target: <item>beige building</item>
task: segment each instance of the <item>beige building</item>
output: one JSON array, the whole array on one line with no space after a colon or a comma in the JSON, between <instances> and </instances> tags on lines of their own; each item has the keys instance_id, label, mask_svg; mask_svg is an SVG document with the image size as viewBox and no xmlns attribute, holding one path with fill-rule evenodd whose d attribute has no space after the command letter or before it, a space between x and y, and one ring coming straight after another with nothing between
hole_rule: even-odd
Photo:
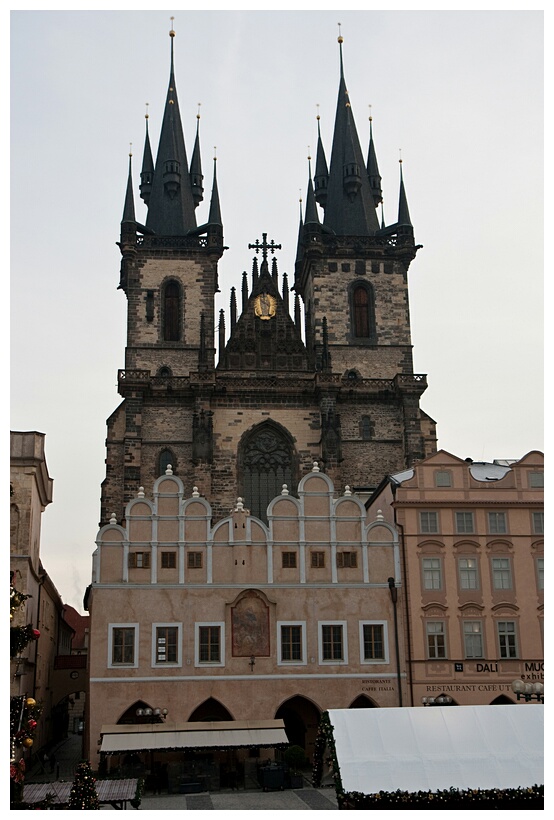
<instances>
[{"instance_id":1,"label":"beige building","mask_svg":"<svg viewBox=\"0 0 554 820\"><path fill-rule=\"evenodd\" d=\"M379 517L370 520L361 501L347 489L339 496L330 480L315 464L298 486L298 498L285 490L269 505L267 525L250 515L239 498L231 514L213 524L210 503L194 489L188 493L181 479L169 471L155 482L151 498L142 492L127 506L125 527L113 521L100 529L94 560L93 585L89 607L94 631L90 649L90 755L93 767L99 766L98 745L104 725L143 722L136 717L137 707L166 708L166 728L189 721L262 721L283 718L290 742L300 744L311 758L319 716L324 709L358 706L398 706L406 698L397 663L396 637L402 653L402 614L395 619L393 582L400 577L400 552L395 529ZM180 759L177 752L161 754L157 761ZM110 759L112 768L122 765L124 755Z\"/></svg>"},{"instance_id":2,"label":"beige building","mask_svg":"<svg viewBox=\"0 0 554 820\"><path fill-rule=\"evenodd\" d=\"M26 694L46 703L52 709L48 691L50 678L58 643L58 605L61 601L40 561L40 545L42 513L52 501L53 481L48 473L44 449L44 434L33 432L14 432L10 432L10 568L14 576L14 584L18 590L29 597L23 606L15 613L13 626L30 624L41 632L41 640L28 644L24 651L11 662L11 679L10 694L15 695ZM40 722L39 743L46 730L44 720Z\"/></svg>"},{"instance_id":3,"label":"beige building","mask_svg":"<svg viewBox=\"0 0 554 820\"><path fill-rule=\"evenodd\" d=\"M511 688L511 681L542 682L544 670L544 569L543 454L534 450L518 461L486 463L463 460L442 450L408 470L386 479L370 501L369 514L375 516L378 510L401 534L402 564L405 592L402 604L405 624L409 624L402 667L408 672L409 705L421 705L425 699L447 695L457 704L513 703L516 699Z\"/></svg>"},{"instance_id":4,"label":"beige building","mask_svg":"<svg viewBox=\"0 0 554 820\"><path fill-rule=\"evenodd\" d=\"M44 449L45 435L34 431L23 432L11 431L10 436L10 569L14 576L14 585L19 592L29 596L22 607L14 614L13 626L30 625L40 633L38 640L30 642L10 663L10 695L26 695L35 699L42 709L29 756L63 738L70 729L68 716L69 700L81 689L86 692L88 675L84 658L71 659L72 643L75 633L73 626L65 617L67 610L55 585L42 564L40 554L42 513L53 498L53 481L48 472Z\"/></svg>"}]
</instances>

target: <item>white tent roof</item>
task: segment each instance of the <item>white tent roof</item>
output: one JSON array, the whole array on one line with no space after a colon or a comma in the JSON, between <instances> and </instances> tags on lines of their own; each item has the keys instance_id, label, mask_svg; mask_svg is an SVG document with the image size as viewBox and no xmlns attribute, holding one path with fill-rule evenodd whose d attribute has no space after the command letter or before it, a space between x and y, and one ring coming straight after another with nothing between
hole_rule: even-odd
<instances>
[{"instance_id":1,"label":"white tent roof","mask_svg":"<svg viewBox=\"0 0 554 820\"><path fill-rule=\"evenodd\" d=\"M517 788L544 784L544 708L541 704L515 705L416 707L376 709L329 710L343 790L372 794L381 791L393 792L397 790L412 792L454 788L465 789Z\"/></svg>"}]
</instances>

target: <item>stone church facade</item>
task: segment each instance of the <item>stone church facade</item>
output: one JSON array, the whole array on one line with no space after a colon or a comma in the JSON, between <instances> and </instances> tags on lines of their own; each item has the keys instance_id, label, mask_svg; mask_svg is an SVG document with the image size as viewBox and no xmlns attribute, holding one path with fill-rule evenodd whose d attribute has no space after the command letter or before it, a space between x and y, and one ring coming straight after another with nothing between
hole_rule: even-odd
<instances>
[{"instance_id":1,"label":"stone church facade","mask_svg":"<svg viewBox=\"0 0 554 820\"><path fill-rule=\"evenodd\" d=\"M121 226L121 287L128 301L126 361L117 378L122 402L108 420L106 474L102 487L101 523L87 603L91 616L89 746L94 766L102 725L131 720L136 702L168 707L171 720L269 719L286 716L285 725L310 757L318 716L323 709L356 705L393 706L403 701L398 655L403 616L395 610L396 591L402 585L396 531L377 514L368 519L363 502L385 475L405 469L436 451L435 423L419 408L427 377L413 372L407 273L417 251L401 169L398 219L387 227L378 213L383 193L372 135L365 160L347 95L340 38L340 75L336 119L329 166L320 136L299 228L293 284L278 273L278 246L264 234L249 246L254 255L251 274L232 288L228 316L215 313L219 261L225 249L215 160L208 221L198 226L195 212L204 195L198 133L188 162L176 90L172 30L170 79L155 163L147 129L140 179L140 195L149 208L145 226L136 221L131 163ZM162 636L171 643L171 662L158 653Z\"/></svg>"}]
</instances>

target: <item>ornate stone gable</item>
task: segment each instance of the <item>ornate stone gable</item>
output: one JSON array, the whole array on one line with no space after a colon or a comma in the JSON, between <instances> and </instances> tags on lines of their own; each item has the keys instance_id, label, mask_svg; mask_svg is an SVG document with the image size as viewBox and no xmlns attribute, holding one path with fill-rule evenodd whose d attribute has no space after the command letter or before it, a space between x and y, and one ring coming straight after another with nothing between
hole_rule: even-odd
<instances>
[{"instance_id":1,"label":"ornate stone gable","mask_svg":"<svg viewBox=\"0 0 554 820\"><path fill-rule=\"evenodd\" d=\"M272 276L262 265L262 271L255 284L241 315L232 331L217 370L308 371L307 352L299 331L289 314Z\"/></svg>"}]
</instances>

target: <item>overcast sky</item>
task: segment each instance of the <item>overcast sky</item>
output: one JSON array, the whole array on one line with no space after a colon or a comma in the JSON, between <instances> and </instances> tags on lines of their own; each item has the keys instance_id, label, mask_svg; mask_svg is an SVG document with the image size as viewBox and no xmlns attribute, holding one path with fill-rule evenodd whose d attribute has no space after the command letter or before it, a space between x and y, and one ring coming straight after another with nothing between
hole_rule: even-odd
<instances>
[{"instance_id":1,"label":"overcast sky","mask_svg":"<svg viewBox=\"0 0 554 820\"><path fill-rule=\"evenodd\" d=\"M532 449L543 449L543 23L541 11L306 11L296 12L226 11L13 11L11 21L11 429L44 432L48 469L54 480L54 501L43 514L42 560L64 600L81 611L99 522L100 484L104 477L106 419L118 405L117 370L124 366L126 298L118 289L120 256L117 246L131 142L137 219L147 218L138 194L147 102L154 155L169 76L170 16L174 14L176 82L189 160L192 152L199 103L205 195L197 214L198 224L207 221L214 145L217 149L218 178L226 251L220 263L220 289L216 305L228 311L230 287L240 288L242 270L251 271L252 253L247 247L264 233L282 245L277 264L293 280L300 198L306 199L308 150L315 154L317 104L325 149L329 160L339 78L338 21L342 29L345 78L363 151L367 153L370 105L387 223L396 221L400 154L416 242L423 245L408 272L415 371L429 376L421 407L437 421L439 446L465 459L519 458Z\"/></svg>"}]
</instances>

